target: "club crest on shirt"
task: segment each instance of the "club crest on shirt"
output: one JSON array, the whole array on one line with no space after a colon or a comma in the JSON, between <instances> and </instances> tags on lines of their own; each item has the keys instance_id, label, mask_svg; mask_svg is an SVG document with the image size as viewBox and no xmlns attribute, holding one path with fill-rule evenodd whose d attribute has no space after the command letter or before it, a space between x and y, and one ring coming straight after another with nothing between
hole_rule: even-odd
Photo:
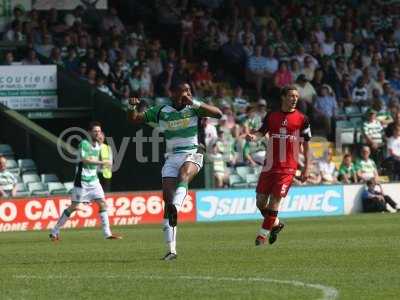
<instances>
[{"instance_id":1,"label":"club crest on shirt","mask_svg":"<svg viewBox=\"0 0 400 300\"><path fill-rule=\"evenodd\" d=\"M288 122L286 118L282 121L281 125L282 127L286 127Z\"/></svg>"}]
</instances>

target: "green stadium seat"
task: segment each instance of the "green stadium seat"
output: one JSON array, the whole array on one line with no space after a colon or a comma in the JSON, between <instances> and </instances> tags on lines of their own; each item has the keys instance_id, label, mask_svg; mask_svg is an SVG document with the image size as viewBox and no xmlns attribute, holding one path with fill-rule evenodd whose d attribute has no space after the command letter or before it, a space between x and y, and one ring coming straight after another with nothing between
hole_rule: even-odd
<instances>
[{"instance_id":1,"label":"green stadium seat","mask_svg":"<svg viewBox=\"0 0 400 300\"><path fill-rule=\"evenodd\" d=\"M57 175L55 174L41 174L41 182L43 183L56 182L60 182L60 181Z\"/></svg>"},{"instance_id":2,"label":"green stadium seat","mask_svg":"<svg viewBox=\"0 0 400 300\"><path fill-rule=\"evenodd\" d=\"M6 169L15 175L19 175L20 174L20 170L17 163L14 159L7 159L6 164Z\"/></svg>"},{"instance_id":3,"label":"green stadium seat","mask_svg":"<svg viewBox=\"0 0 400 300\"><path fill-rule=\"evenodd\" d=\"M33 174L34 173L30 174L24 174L22 175L22 179L23 183L27 184L29 183L36 182L40 182L40 178L37 174Z\"/></svg>"},{"instance_id":4,"label":"green stadium seat","mask_svg":"<svg viewBox=\"0 0 400 300\"><path fill-rule=\"evenodd\" d=\"M12 147L8 144L0 144L0 155L2 155L6 157L13 157L14 155L14 153Z\"/></svg>"},{"instance_id":5,"label":"green stadium seat","mask_svg":"<svg viewBox=\"0 0 400 300\"><path fill-rule=\"evenodd\" d=\"M249 174L252 174L253 172L252 168L248 166L238 166L240 167L236 167L236 173L244 180L246 180L246 176Z\"/></svg>"},{"instance_id":6,"label":"green stadium seat","mask_svg":"<svg viewBox=\"0 0 400 300\"><path fill-rule=\"evenodd\" d=\"M232 187L247 187L248 185L246 181L240 176L237 174L231 174L229 177L229 185Z\"/></svg>"},{"instance_id":7,"label":"green stadium seat","mask_svg":"<svg viewBox=\"0 0 400 300\"><path fill-rule=\"evenodd\" d=\"M17 197L26 197L30 196L30 193L27 187L24 183L17 183L16 196Z\"/></svg>"},{"instance_id":8,"label":"green stadium seat","mask_svg":"<svg viewBox=\"0 0 400 300\"><path fill-rule=\"evenodd\" d=\"M64 186L69 194L72 193L72 189L74 188L74 182L70 181L72 182L64 182Z\"/></svg>"},{"instance_id":9,"label":"green stadium seat","mask_svg":"<svg viewBox=\"0 0 400 300\"><path fill-rule=\"evenodd\" d=\"M19 159L18 161L18 165L21 171L21 173L23 173L31 171L37 171L37 168L35 162L31 159Z\"/></svg>"},{"instance_id":10,"label":"green stadium seat","mask_svg":"<svg viewBox=\"0 0 400 300\"><path fill-rule=\"evenodd\" d=\"M31 182L29 183L28 184L28 189L32 196L48 196L49 194L49 192L46 185L41 182Z\"/></svg>"},{"instance_id":11,"label":"green stadium seat","mask_svg":"<svg viewBox=\"0 0 400 300\"><path fill-rule=\"evenodd\" d=\"M348 106L344 108L344 110L347 116L348 115L356 115L361 113L360 109L356 106Z\"/></svg>"},{"instance_id":12,"label":"green stadium seat","mask_svg":"<svg viewBox=\"0 0 400 300\"><path fill-rule=\"evenodd\" d=\"M68 192L64 185L60 182L48 182L47 184L48 188L48 192L49 191L51 195L56 195L67 194Z\"/></svg>"},{"instance_id":13,"label":"green stadium seat","mask_svg":"<svg viewBox=\"0 0 400 300\"><path fill-rule=\"evenodd\" d=\"M254 174L247 174L246 178L246 182L248 183L250 187L253 187L257 186L258 180L258 175Z\"/></svg>"}]
</instances>

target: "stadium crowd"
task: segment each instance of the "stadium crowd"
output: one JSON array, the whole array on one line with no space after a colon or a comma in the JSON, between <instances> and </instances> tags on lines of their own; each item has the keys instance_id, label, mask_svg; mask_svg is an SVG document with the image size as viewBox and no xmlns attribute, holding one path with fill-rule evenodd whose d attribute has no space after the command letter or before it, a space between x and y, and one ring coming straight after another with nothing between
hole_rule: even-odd
<instances>
[{"instance_id":1,"label":"stadium crowd","mask_svg":"<svg viewBox=\"0 0 400 300\"><path fill-rule=\"evenodd\" d=\"M278 89L289 84L295 84L300 93L299 109L308 115L315 133L333 143L337 137L336 130L339 125L356 120L362 137L340 157L339 163L332 147L324 148L323 155L312 161L312 172L307 184L322 184L364 182L383 174L397 180L400 174L400 6L393 1L340 1L330 2L310 1L304 2L290 1L285 5L275 0L264 6L264 1L199 1L162 0L153 2L159 26L150 26L146 20L134 20L133 25L121 21L115 8L111 6L103 16L93 23L82 6L63 14L54 9L45 13L34 10L25 13L18 7L14 9L14 18L3 35L3 40L13 42L27 42L26 55L17 62L12 51L5 53L3 64L37 65L43 62L56 64L124 105L131 96L149 100L149 105L162 102L171 95L171 89L181 82L189 82L196 97L218 106L224 113L222 120L202 119L202 125L205 145L209 151L209 158L213 165L216 187L235 184L232 176L240 166L258 170L263 163L267 141L247 142L244 137L250 131L259 128L268 110L279 107Z\"/></svg>"}]
</instances>

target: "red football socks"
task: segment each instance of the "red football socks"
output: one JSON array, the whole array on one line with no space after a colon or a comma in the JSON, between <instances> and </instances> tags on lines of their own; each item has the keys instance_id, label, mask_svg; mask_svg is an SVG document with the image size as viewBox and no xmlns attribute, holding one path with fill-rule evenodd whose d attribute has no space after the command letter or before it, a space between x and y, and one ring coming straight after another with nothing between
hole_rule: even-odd
<instances>
[{"instance_id":1,"label":"red football socks","mask_svg":"<svg viewBox=\"0 0 400 300\"><path fill-rule=\"evenodd\" d=\"M267 210L266 215L262 214L264 215L264 220L262 226L262 228L268 230L270 232L274 224L278 214L278 211Z\"/></svg>"}]
</instances>

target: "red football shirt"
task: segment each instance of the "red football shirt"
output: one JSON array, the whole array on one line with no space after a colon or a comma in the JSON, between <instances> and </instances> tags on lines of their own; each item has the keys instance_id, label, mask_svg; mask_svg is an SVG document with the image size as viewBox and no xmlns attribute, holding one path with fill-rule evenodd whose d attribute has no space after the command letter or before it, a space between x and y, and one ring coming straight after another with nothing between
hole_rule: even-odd
<instances>
[{"instance_id":1,"label":"red football shirt","mask_svg":"<svg viewBox=\"0 0 400 300\"><path fill-rule=\"evenodd\" d=\"M311 138L311 131L309 122L307 117L297 110L290 112L277 111L268 113L264 119L261 127L258 131L264 135L269 134L269 141L266 153L266 157L264 165L263 172L269 172L293 174L295 173L297 169L300 146L303 141L309 141Z\"/></svg>"}]
</instances>

